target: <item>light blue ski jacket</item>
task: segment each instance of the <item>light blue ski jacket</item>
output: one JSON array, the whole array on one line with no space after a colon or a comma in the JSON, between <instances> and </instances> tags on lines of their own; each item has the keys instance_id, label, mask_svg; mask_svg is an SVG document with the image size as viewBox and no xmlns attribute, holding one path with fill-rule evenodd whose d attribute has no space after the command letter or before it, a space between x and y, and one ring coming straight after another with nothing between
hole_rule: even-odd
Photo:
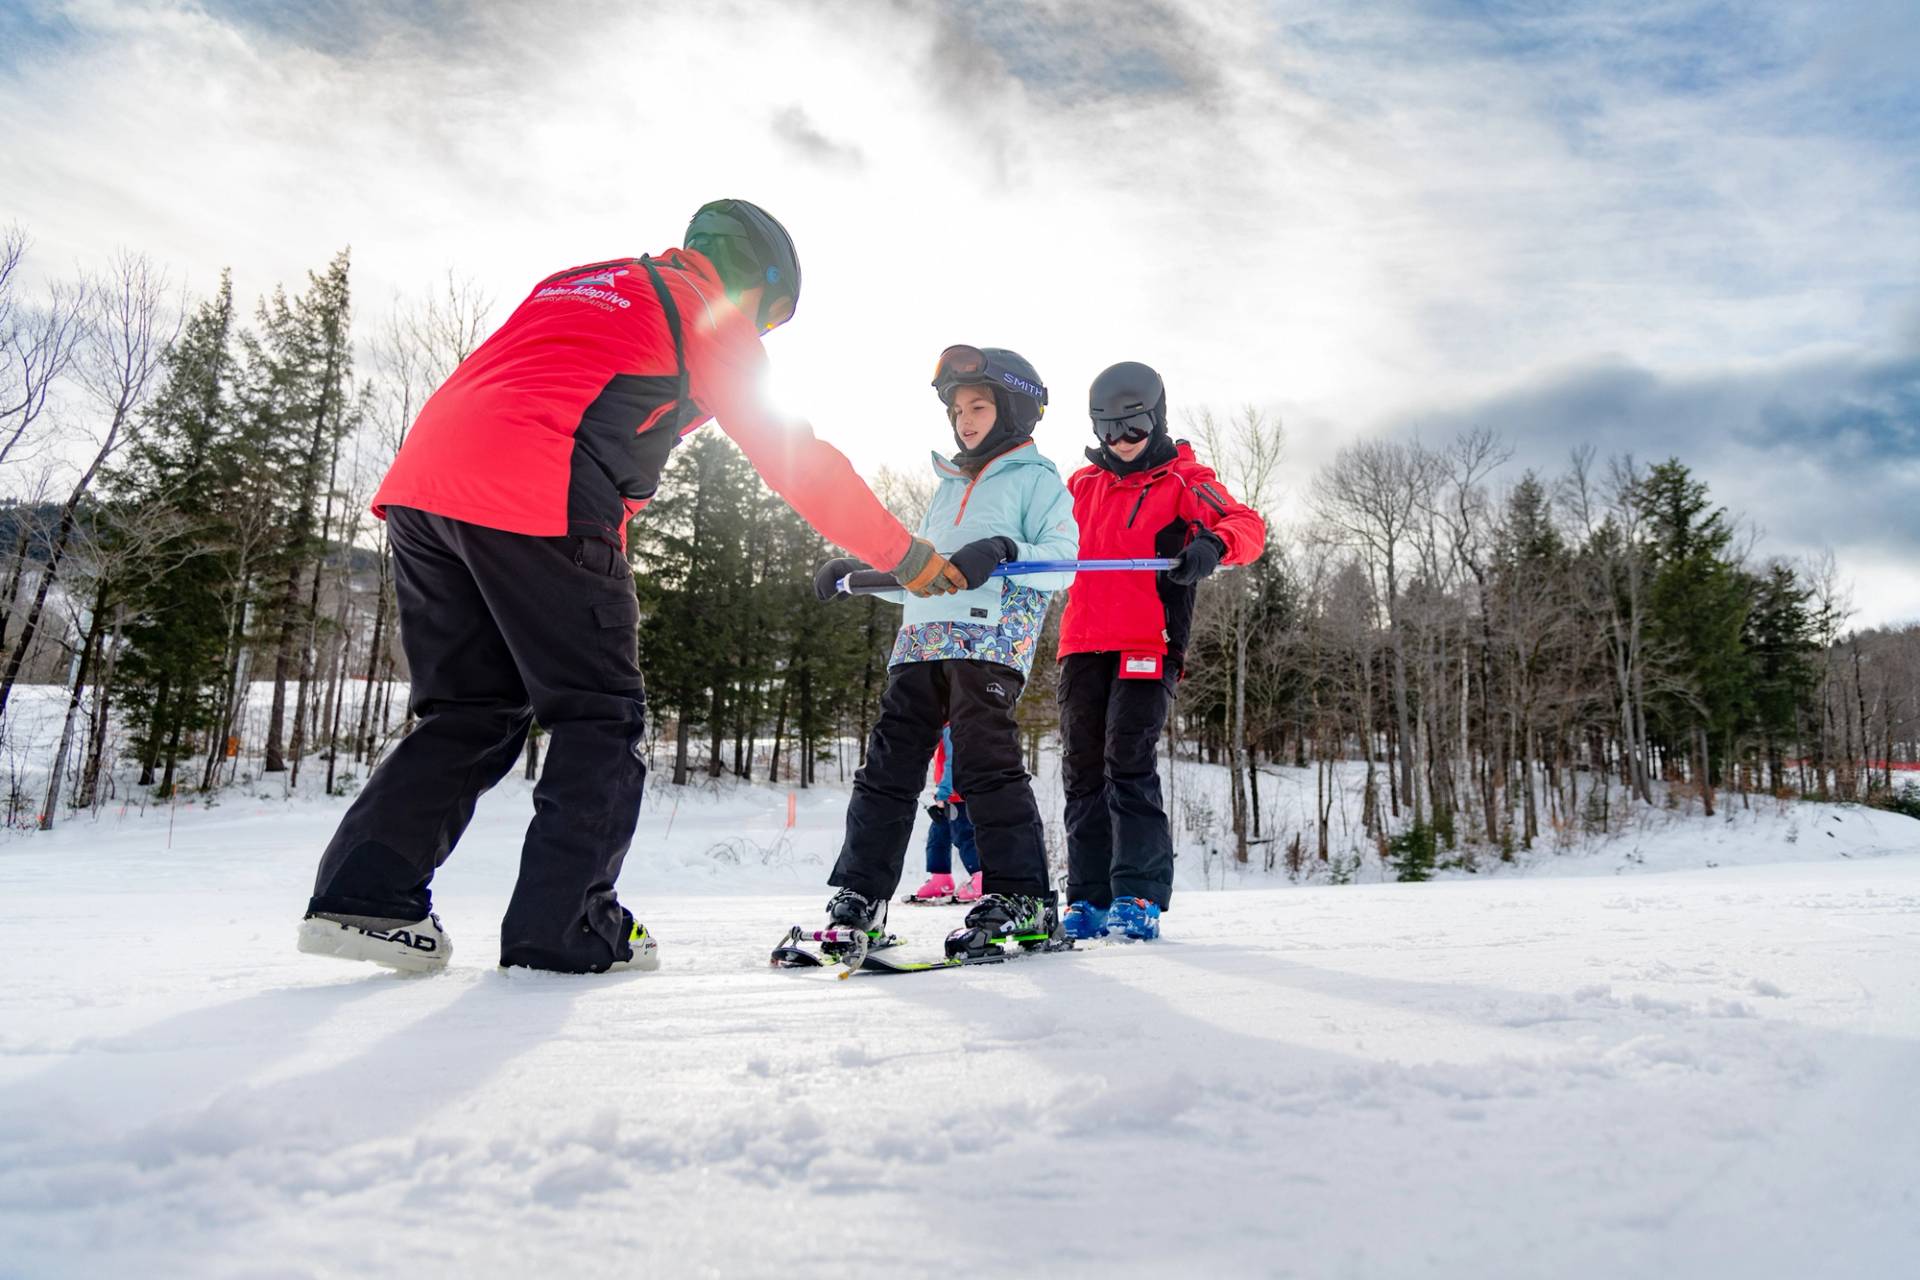
<instances>
[{"instance_id":1,"label":"light blue ski jacket","mask_svg":"<svg viewBox=\"0 0 1920 1280\"><path fill-rule=\"evenodd\" d=\"M1004 536L1016 542L1020 560L1069 559L1077 555L1079 535L1071 498L1054 466L1029 440L995 459L973 478L936 453L931 460L940 484L916 532L944 554L983 537ZM888 665L920 661L975 659L998 663L1029 672L1051 593L1071 585L1072 572L1013 578L995 578L976 589L926 599L889 592L906 610Z\"/></svg>"}]
</instances>

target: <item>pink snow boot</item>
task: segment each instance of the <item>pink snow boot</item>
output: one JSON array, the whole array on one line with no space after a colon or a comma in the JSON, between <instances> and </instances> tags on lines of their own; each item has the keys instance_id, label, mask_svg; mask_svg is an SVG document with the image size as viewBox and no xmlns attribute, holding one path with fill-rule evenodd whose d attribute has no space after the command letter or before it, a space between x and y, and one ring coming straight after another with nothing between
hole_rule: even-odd
<instances>
[{"instance_id":1,"label":"pink snow boot","mask_svg":"<svg viewBox=\"0 0 1920 1280\"><path fill-rule=\"evenodd\" d=\"M930 875L927 881L917 890L906 897L905 902L912 904L947 904L956 900L955 885L951 874L942 873Z\"/></svg>"},{"instance_id":2,"label":"pink snow boot","mask_svg":"<svg viewBox=\"0 0 1920 1280\"><path fill-rule=\"evenodd\" d=\"M957 889L954 895L954 901L961 903L971 903L981 899L983 891L983 873L975 872L965 885Z\"/></svg>"}]
</instances>

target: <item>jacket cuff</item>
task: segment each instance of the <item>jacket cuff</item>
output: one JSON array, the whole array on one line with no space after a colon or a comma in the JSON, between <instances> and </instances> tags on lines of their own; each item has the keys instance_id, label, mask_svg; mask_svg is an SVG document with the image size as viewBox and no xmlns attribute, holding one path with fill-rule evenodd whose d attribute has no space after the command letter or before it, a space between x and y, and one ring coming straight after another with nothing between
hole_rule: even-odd
<instances>
[{"instance_id":1,"label":"jacket cuff","mask_svg":"<svg viewBox=\"0 0 1920 1280\"><path fill-rule=\"evenodd\" d=\"M926 567L933 553L933 549L930 543L921 538L911 538L902 558L888 570L904 584L916 577Z\"/></svg>"}]
</instances>

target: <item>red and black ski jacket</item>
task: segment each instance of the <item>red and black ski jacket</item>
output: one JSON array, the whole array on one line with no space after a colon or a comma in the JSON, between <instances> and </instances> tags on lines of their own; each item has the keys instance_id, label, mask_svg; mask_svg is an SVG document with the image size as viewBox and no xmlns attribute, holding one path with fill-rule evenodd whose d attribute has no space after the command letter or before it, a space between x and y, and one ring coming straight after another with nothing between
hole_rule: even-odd
<instances>
[{"instance_id":1,"label":"red and black ski jacket","mask_svg":"<svg viewBox=\"0 0 1920 1280\"><path fill-rule=\"evenodd\" d=\"M714 267L698 252L676 248L659 257L620 260L567 269L541 282L497 331L458 367L422 408L373 501L376 516L390 506L409 506L483 526L536 536L588 535L624 544L626 523L654 494L669 453L680 438L712 419L736 442L770 487L826 538L879 568L895 566L910 546L910 534L874 497L839 450L816 438L807 424L779 417L761 397L766 358L752 321L729 302Z\"/></svg>"},{"instance_id":2,"label":"red and black ski jacket","mask_svg":"<svg viewBox=\"0 0 1920 1280\"><path fill-rule=\"evenodd\" d=\"M1101 450L1088 449L1089 464L1067 481L1079 527L1079 556L1084 559L1175 557L1201 528L1213 533L1225 547L1222 565L1245 564L1259 557L1267 531L1261 514L1232 497L1210 468L1198 462L1186 441L1167 441L1155 442L1172 456L1125 475L1112 472ZM1168 583L1164 573L1090 572L1077 575L1069 591L1057 650L1061 658L1073 653L1109 651L1168 654L1175 669L1183 662L1189 638L1196 589Z\"/></svg>"}]
</instances>

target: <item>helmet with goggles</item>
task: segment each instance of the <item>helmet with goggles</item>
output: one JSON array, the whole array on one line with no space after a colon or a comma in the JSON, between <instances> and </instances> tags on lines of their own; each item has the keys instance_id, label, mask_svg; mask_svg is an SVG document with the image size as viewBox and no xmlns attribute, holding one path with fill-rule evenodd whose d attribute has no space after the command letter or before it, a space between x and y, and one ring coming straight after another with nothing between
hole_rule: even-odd
<instances>
[{"instance_id":1,"label":"helmet with goggles","mask_svg":"<svg viewBox=\"0 0 1920 1280\"><path fill-rule=\"evenodd\" d=\"M1166 427L1166 400L1164 384L1156 370L1140 362L1127 361L1112 365L1097 376L1090 389L1089 408L1094 433L1105 444L1143 440Z\"/></svg>"},{"instance_id":2,"label":"helmet with goggles","mask_svg":"<svg viewBox=\"0 0 1920 1280\"><path fill-rule=\"evenodd\" d=\"M1038 371L1020 353L999 347L972 347L956 345L941 351L941 361L933 369L933 389L941 394L941 403L952 407L955 392L966 386L984 386L992 389L997 411L1021 437L1031 433L1046 411L1046 387Z\"/></svg>"},{"instance_id":3,"label":"helmet with goggles","mask_svg":"<svg viewBox=\"0 0 1920 1280\"><path fill-rule=\"evenodd\" d=\"M996 403L996 424L992 433L967 453L997 452L1007 444L1029 436L1044 414L1048 392L1035 368L1027 360L1012 350L956 345L942 350L932 383L943 403L951 408L955 394L963 386L988 387Z\"/></svg>"}]
</instances>

